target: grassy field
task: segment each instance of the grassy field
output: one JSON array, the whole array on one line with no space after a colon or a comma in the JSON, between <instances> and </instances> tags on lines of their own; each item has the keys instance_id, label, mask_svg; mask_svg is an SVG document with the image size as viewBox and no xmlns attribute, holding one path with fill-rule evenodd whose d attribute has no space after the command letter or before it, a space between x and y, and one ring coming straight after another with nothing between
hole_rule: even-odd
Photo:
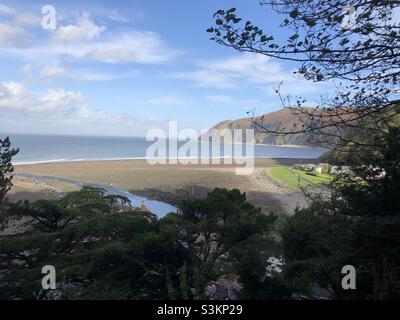
<instances>
[{"instance_id":1,"label":"grassy field","mask_svg":"<svg viewBox=\"0 0 400 320\"><path fill-rule=\"evenodd\" d=\"M333 180L333 176L329 174L323 174L315 173L311 174L300 170L294 169L291 170L294 172L300 175L300 176L319 184L323 184L328 185Z\"/></svg>"},{"instance_id":2,"label":"grassy field","mask_svg":"<svg viewBox=\"0 0 400 320\"><path fill-rule=\"evenodd\" d=\"M333 177L328 174L318 174L316 173L310 174L300 170L292 169L290 170L286 167L275 167L267 169L267 174L271 175L275 179L285 184L294 188L306 187L317 188L317 186L303 179L304 178L316 184L323 184L327 185L332 181Z\"/></svg>"}]
</instances>

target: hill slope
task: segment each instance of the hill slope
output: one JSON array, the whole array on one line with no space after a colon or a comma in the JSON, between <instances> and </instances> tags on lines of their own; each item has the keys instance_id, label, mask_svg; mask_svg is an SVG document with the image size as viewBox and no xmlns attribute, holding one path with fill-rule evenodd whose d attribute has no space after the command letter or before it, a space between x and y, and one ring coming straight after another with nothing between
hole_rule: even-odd
<instances>
[{"instance_id":1,"label":"hill slope","mask_svg":"<svg viewBox=\"0 0 400 320\"><path fill-rule=\"evenodd\" d=\"M313 146L317 145L319 134L315 132L307 133L283 135L279 135L267 133L253 123L250 118L241 118L243 119L221 121L209 130L216 130L220 132L225 129L231 130L236 129L254 129L255 132L254 143L261 144L284 145L304 145ZM307 123L307 120L305 116L295 115L288 109L283 109L278 111L266 114L253 119L259 123L263 123L263 125L271 130L277 129L278 127L285 128L285 131L295 131L301 129L303 122ZM209 134L207 132L200 138L202 139Z\"/></svg>"}]
</instances>

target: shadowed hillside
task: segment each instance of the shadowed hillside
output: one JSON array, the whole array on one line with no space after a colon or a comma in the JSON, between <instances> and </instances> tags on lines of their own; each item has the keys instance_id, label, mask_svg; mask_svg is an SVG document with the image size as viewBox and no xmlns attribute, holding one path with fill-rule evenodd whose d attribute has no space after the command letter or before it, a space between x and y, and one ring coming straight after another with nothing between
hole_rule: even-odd
<instances>
[{"instance_id":1,"label":"shadowed hillside","mask_svg":"<svg viewBox=\"0 0 400 320\"><path fill-rule=\"evenodd\" d=\"M211 130L215 129L220 132L225 129L231 130L238 129L255 129L255 143L260 144L287 145L306 145L313 146L318 145L320 134L316 132L293 134L282 135L267 133L260 127L254 124L254 122L261 124L265 127L272 131L278 128L287 132L299 131L304 123L306 127L309 123L309 120L306 115L293 114L290 109L283 109L278 111L262 115L253 119L245 118L234 120L228 120L220 122L210 129ZM203 138L209 134L205 133L202 137ZM242 141L245 141L244 136ZM335 130L331 128L330 131Z\"/></svg>"}]
</instances>

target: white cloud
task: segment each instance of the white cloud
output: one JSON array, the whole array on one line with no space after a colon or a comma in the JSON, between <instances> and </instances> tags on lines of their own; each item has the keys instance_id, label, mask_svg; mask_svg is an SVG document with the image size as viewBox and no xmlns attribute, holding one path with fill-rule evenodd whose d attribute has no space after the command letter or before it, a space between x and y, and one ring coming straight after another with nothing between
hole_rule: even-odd
<instances>
[{"instance_id":1,"label":"white cloud","mask_svg":"<svg viewBox=\"0 0 400 320\"><path fill-rule=\"evenodd\" d=\"M43 78L52 78L65 77L70 78L75 80L90 81L109 81L121 79L125 79L132 78L137 76L141 73L136 70L131 70L131 71L115 73L103 72L98 72L85 69L77 69L69 70L63 66L57 64L52 65L47 65L41 70L40 75ZM29 64L30 67L29 72L32 72L32 68Z\"/></svg>"},{"instance_id":2,"label":"white cloud","mask_svg":"<svg viewBox=\"0 0 400 320\"><path fill-rule=\"evenodd\" d=\"M214 103L231 104L235 103L235 101L232 97L224 95L206 95L205 98L206 100Z\"/></svg>"},{"instance_id":3,"label":"white cloud","mask_svg":"<svg viewBox=\"0 0 400 320\"><path fill-rule=\"evenodd\" d=\"M70 77L77 80L90 81L110 81L123 79L127 79L136 77L141 74L141 72L136 70L134 70L126 72L117 73L101 72L95 72L84 70L82 70L78 72L74 72L70 74Z\"/></svg>"},{"instance_id":4,"label":"white cloud","mask_svg":"<svg viewBox=\"0 0 400 320\"><path fill-rule=\"evenodd\" d=\"M0 46L6 47L17 48L22 49L26 47L30 44L30 37L22 27L14 26L8 23L0 23Z\"/></svg>"},{"instance_id":5,"label":"white cloud","mask_svg":"<svg viewBox=\"0 0 400 320\"><path fill-rule=\"evenodd\" d=\"M259 54L244 53L238 56L224 59L209 61L203 61L197 64L198 69L191 72L179 73L172 76L176 78L189 80L193 81L196 85L204 87L210 87L220 89L236 89L251 86L268 94L276 94L276 89L282 81L281 93L285 95L301 95L320 93L322 89L328 90L327 84L313 83L294 75L292 70L285 70L281 64L270 60L270 58ZM232 99L224 95L206 96L207 101L221 103L233 103ZM237 103L245 103L245 101L234 101Z\"/></svg>"},{"instance_id":6,"label":"white cloud","mask_svg":"<svg viewBox=\"0 0 400 320\"><path fill-rule=\"evenodd\" d=\"M19 71L23 73L30 74L33 70L33 66L30 64L26 64L22 66L19 70Z\"/></svg>"},{"instance_id":7,"label":"white cloud","mask_svg":"<svg viewBox=\"0 0 400 320\"><path fill-rule=\"evenodd\" d=\"M295 80L287 81L283 82L280 87L280 93L284 96L290 95L292 96L296 95L299 96L321 92L321 89L324 88L324 92L328 94L328 90L331 90L327 84L323 83L318 84L313 82L302 79L293 79ZM259 87L262 91L268 94L276 94L276 89L278 89L279 85L271 85L269 86Z\"/></svg>"},{"instance_id":8,"label":"white cloud","mask_svg":"<svg viewBox=\"0 0 400 320\"><path fill-rule=\"evenodd\" d=\"M22 83L10 82L4 82L0 84L0 109L14 109L21 110L29 108L29 104L30 96L26 92L24 85Z\"/></svg>"},{"instance_id":9,"label":"white cloud","mask_svg":"<svg viewBox=\"0 0 400 320\"><path fill-rule=\"evenodd\" d=\"M117 10L113 10L109 13L108 18L111 20L119 22L129 22L129 19L123 15Z\"/></svg>"},{"instance_id":10,"label":"white cloud","mask_svg":"<svg viewBox=\"0 0 400 320\"><path fill-rule=\"evenodd\" d=\"M13 9L10 7L3 4L0 4L0 15L11 15L15 13L14 9Z\"/></svg>"},{"instance_id":11,"label":"white cloud","mask_svg":"<svg viewBox=\"0 0 400 320\"><path fill-rule=\"evenodd\" d=\"M39 14L31 12L25 12L15 15L14 21L15 25L23 27L25 26L29 27L36 26L40 26L42 18Z\"/></svg>"},{"instance_id":12,"label":"white cloud","mask_svg":"<svg viewBox=\"0 0 400 320\"><path fill-rule=\"evenodd\" d=\"M34 132L88 134L95 134L100 132L103 134L120 134L124 135L135 134L143 134L147 128L155 125L160 126L159 122L140 118L124 113L116 114L96 109L86 105L86 98L79 92L68 91L63 89L49 89L42 94L35 94L29 91L25 84L13 82L4 82L0 84L0 123L2 130L13 132L19 130L25 132L34 131Z\"/></svg>"},{"instance_id":13,"label":"white cloud","mask_svg":"<svg viewBox=\"0 0 400 320\"><path fill-rule=\"evenodd\" d=\"M180 54L180 52L170 48L164 44L159 35L153 32L141 31L133 31L116 35L107 40L89 41L78 43L61 43L54 41L44 46L36 46L22 49L16 48L0 48L4 52L14 56L18 56L22 59L35 62L39 62L51 60L78 62L92 61L115 64L128 63L157 64L165 63L171 60ZM1 42L1 24L0 26L0 44Z\"/></svg>"},{"instance_id":14,"label":"white cloud","mask_svg":"<svg viewBox=\"0 0 400 320\"><path fill-rule=\"evenodd\" d=\"M292 76L283 70L280 64L273 62L267 57L262 55L245 53L239 56L230 58L210 61L202 61L196 65L200 68L192 72L180 73L173 75L176 78L192 80L199 86L219 88L220 89L235 89L247 84L259 84L278 83L285 80L290 80Z\"/></svg>"},{"instance_id":15,"label":"white cloud","mask_svg":"<svg viewBox=\"0 0 400 320\"><path fill-rule=\"evenodd\" d=\"M212 87L222 89L234 89L239 87L234 81L235 75L231 73L223 73L213 70L206 69L197 70L192 72L188 72L176 73L172 77L185 80L190 80L196 83L196 85L203 87Z\"/></svg>"},{"instance_id":16,"label":"white cloud","mask_svg":"<svg viewBox=\"0 0 400 320\"><path fill-rule=\"evenodd\" d=\"M5 109L11 112L18 110L21 110L28 113L44 113L51 112L54 114L61 113L84 102L85 98L78 92L66 91L62 89L48 89L43 95L36 95L29 92L24 83L10 82L0 83L0 109Z\"/></svg>"},{"instance_id":17,"label":"white cloud","mask_svg":"<svg viewBox=\"0 0 400 320\"><path fill-rule=\"evenodd\" d=\"M45 78L62 77L66 75L67 75L67 69L61 66L57 65L47 65L49 66L45 66L40 73L41 76Z\"/></svg>"},{"instance_id":18,"label":"white cloud","mask_svg":"<svg viewBox=\"0 0 400 320\"><path fill-rule=\"evenodd\" d=\"M172 50L168 50L157 34L153 32L147 32L133 31L115 37L111 40L95 43L89 46L84 46L74 54L74 52L69 52L70 55L77 58L112 63L124 63L128 62L145 63L152 63L154 64L167 62L173 58L177 53Z\"/></svg>"},{"instance_id":19,"label":"white cloud","mask_svg":"<svg viewBox=\"0 0 400 320\"><path fill-rule=\"evenodd\" d=\"M213 105L226 105L238 107L242 108L247 111L252 108L253 108L264 105L257 99L240 99L234 98L230 96L224 95L205 95L204 97L206 101L210 102L212 106Z\"/></svg>"},{"instance_id":20,"label":"white cloud","mask_svg":"<svg viewBox=\"0 0 400 320\"><path fill-rule=\"evenodd\" d=\"M25 91L24 85L22 83L10 82L3 82L1 86L0 87L0 97L9 96L15 96L22 95Z\"/></svg>"},{"instance_id":21,"label":"white cloud","mask_svg":"<svg viewBox=\"0 0 400 320\"><path fill-rule=\"evenodd\" d=\"M38 38L35 32L29 32L28 27L40 26L41 15L30 12L16 13L12 19L6 23L0 23L0 53L16 56L30 63L38 64L43 61L62 61L80 62L93 61L107 63L131 63L160 64L168 62L180 55L180 51L172 49L164 43L159 34L149 31L139 31L135 30L120 32L114 32L114 30L107 30L105 26L97 23L91 18L89 13L84 13L78 17L75 24L61 25L54 31L45 32L45 37ZM115 19L123 20L123 16L117 11L112 11L111 16Z\"/></svg>"},{"instance_id":22,"label":"white cloud","mask_svg":"<svg viewBox=\"0 0 400 320\"><path fill-rule=\"evenodd\" d=\"M0 4L0 15L6 15L11 16L8 20L0 23L0 45L3 47L20 48L25 48L32 44L32 39L31 34L24 29L25 26L29 26L40 25L41 17L37 14L26 12L17 14L14 9L5 5Z\"/></svg>"},{"instance_id":23,"label":"white cloud","mask_svg":"<svg viewBox=\"0 0 400 320\"><path fill-rule=\"evenodd\" d=\"M284 80L289 80L291 75L284 71L278 63L273 62L267 57L262 55L246 53L236 57L232 57L215 61L203 61L197 64L198 69L194 71L175 74L173 77L181 79L191 80L201 87L212 87L222 89L236 89L247 84L257 84L278 83Z\"/></svg>"},{"instance_id":24,"label":"white cloud","mask_svg":"<svg viewBox=\"0 0 400 320\"><path fill-rule=\"evenodd\" d=\"M45 112L62 111L68 110L72 107L77 106L83 103L85 99L80 92L66 91L62 89L47 89L46 93L38 98L38 102L37 106L33 108L33 111Z\"/></svg>"},{"instance_id":25,"label":"white cloud","mask_svg":"<svg viewBox=\"0 0 400 320\"><path fill-rule=\"evenodd\" d=\"M85 13L78 18L75 25L70 24L65 26L61 26L55 31L54 35L55 39L60 40L58 41L72 42L89 41L87 40L99 39L100 35L106 28L105 26L99 26L94 23L91 19L89 13Z\"/></svg>"},{"instance_id":26,"label":"white cloud","mask_svg":"<svg viewBox=\"0 0 400 320\"><path fill-rule=\"evenodd\" d=\"M149 100L148 102L152 104L161 105L183 105L187 104L187 102L184 98L177 96L171 95L167 95L169 96L163 96L154 98Z\"/></svg>"},{"instance_id":27,"label":"white cloud","mask_svg":"<svg viewBox=\"0 0 400 320\"><path fill-rule=\"evenodd\" d=\"M219 61L215 61L203 62L199 64L201 67L230 75L233 78L243 78L251 83L258 84L276 82L277 79L284 80L288 78L287 74L284 71L279 64L271 61L270 58L263 55L255 54L247 54L247 53L239 56L226 59Z\"/></svg>"}]
</instances>

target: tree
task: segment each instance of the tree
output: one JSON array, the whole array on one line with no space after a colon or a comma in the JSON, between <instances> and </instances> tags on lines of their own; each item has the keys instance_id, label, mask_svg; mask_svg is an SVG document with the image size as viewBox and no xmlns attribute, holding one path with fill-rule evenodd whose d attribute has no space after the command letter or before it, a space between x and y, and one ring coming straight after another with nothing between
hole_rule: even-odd
<instances>
[{"instance_id":1,"label":"tree","mask_svg":"<svg viewBox=\"0 0 400 320\"><path fill-rule=\"evenodd\" d=\"M183 201L180 206L181 212L176 214L170 214L161 222L179 231L179 240L184 249L185 270L187 275L184 280L188 282L184 286L188 292L182 292L181 295L198 299L205 298L204 290L210 280L217 280L220 276L229 274L233 275L237 274L239 262L237 251L245 246L251 246L255 239L268 235L276 218L273 214L265 215L260 210L246 201L246 195L237 189L229 190L216 188L204 199L195 199ZM256 254L262 254L258 250ZM191 290L194 289L194 296Z\"/></svg>"},{"instance_id":2,"label":"tree","mask_svg":"<svg viewBox=\"0 0 400 320\"><path fill-rule=\"evenodd\" d=\"M281 273L273 271L267 271L267 267L272 267L267 258L271 255L272 252L268 250L268 246L277 247L277 243L269 241L264 237L258 237L252 239L245 244L235 249L232 255L237 263L236 269L243 287L239 294L239 299L262 300L274 300L289 299L293 293L292 289L288 286L286 280Z\"/></svg>"},{"instance_id":3,"label":"tree","mask_svg":"<svg viewBox=\"0 0 400 320\"><path fill-rule=\"evenodd\" d=\"M299 288L311 288L316 285L330 291L335 298L391 299L400 297L400 190L400 129L396 128L389 132L387 136L378 138L368 149L355 146L348 160L356 174L355 178L344 174L335 181L334 192L330 199L315 199L310 208L301 210L288 220L282 232L284 257L286 261L285 274ZM340 272L343 265L353 265L357 272L357 290L343 291L340 284L343 276Z\"/></svg>"},{"instance_id":4,"label":"tree","mask_svg":"<svg viewBox=\"0 0 400 320\"><path fill-rule=\"evenodd\" d=\"M19 151L19 149L15 149L11 148L11 143L9 137L4 138L6 139L0 139L0 207L3 203L7 193L10 189L12 185L12 181L13 177L9 174L14 171L12 164L12 159Z\"/></svg>"},{"instance_id":5,"label":"tree","mask_svg":"<svg viewBox=\"0 0 400 320\"><path fill-rule=\"evenodd\" d=\"M52 292L47 292L41 289L41 267L49 264L55 266L58 276L55 297L81 299L87 298L96 299L106 298L113 299L142 299L167 298L166 275L170 265L179 266L179 248L170 239L176 242L174 234L164 233L159 230L157 221L139 213L130 211L129 207L121 206L121 210L115 210L115 201L111 201L102 189L85 187L81 190L71 193L60 199L50 200L42 200L32 203L18 203L11 206L8 215L15 218L24 217L32 220L29 228L8 236L3 236L0 242L0 263L2 278L2 289L0 295L1 299L20 298L28 299L39 298L52 298Z\"/></svg>"},{"instance_id":6,"label":"tree","mask_svg":"<svg viewBox=\"0 0 400 320\"><path fill-rule=\"evenodd\" d=\"M184 201L178 214L172 213L159 220L154 216L131 211L129 207L120 204L120 210L116 210L115 201L109 199L102 189L85 187L81 190L68 194L62 198L53 200L42 200L32 203L19 203L12 205L8 213L15 218L24 217L32 219L30 227L19 233L1 237L0 246L0 262L2 287L0 298L7 299L14 298L109 299L183 299L204 298L204 292L209 280L216 279L223 274L237 274L241 255L233 252L244 246L250 249L252 241L266 235L275 219L274 215L265 215L246 201L246 197L237 190L216 189L205 198ZM53 265L58 273L56 292L41 290L41 268L45 265ZM222 273L221 266L226 269Z\"/></svg>"},{"instance_id":7,"label":"tree","mask_svg":"<svg viewBox=\"0 0 400 320\"><path fill-rule=\"evenodd\" d=\"M359 0L333 1L311 0L262 0L261 5L269 5L275 12L285 16L281 24L290 34L282 43L272 35L265 34L261 28L248 21L244 23L236 14L236 9L219 10L214 14L215 26L208 29L214 41L239 51L263 55L297 63L296 75L313 82L329 82L336 87L336 95L322 100L316 108L304 108L306 100L302 98L282 97L279 87L277 91L283 105L298 115L300 125L294 130L286 130L283 125L273 128L253 118L253 123L267 133L282 135L314 132L319 133L320 143L334 149L327 157L332 161L351 166L356 176L342 175L333 183L330 199L319 197L314 198L310 208L301 210L287 221L282 231L283 254L285 259L285 275L296 289L311 289L316 286L327 289L335 298L395 298L399 296L400 222L399 193L400 187L399 128L400 34L400 22L393 19L392 11L400 6L400 1L375 1ZM356 292L344 292L340 285L341 275L340 271L344 264L353 264L357 270L358 287Z\"/></svg>"},{"instance_id":8,"label":"tree","mask_svg":"<svg viewBox=\"0 0 400 320\"><path fill-rule=\"evenodd\" d=\"M320 144L336 145L340 142L350 142L362 145L368 144L351 133L363 130L369 134L386 132L393 126L391 121L399 112L399 96L398 87L400 79L400 23L392 18L392 11L400 5L400 1L341 0L337 1L309 0L262 0L261 5L268 5L277 13L284 16L282 24L291 34L283 44L272 35L265 34L261 28L248 21L244 23L236 14L236 9L219 10L214 14L215 25L207 30L214 35L210 38L218 43L243 52L248 52L300 63L295 73L299 76L314 82L330 81L338 88L335 96L321 101L316 108L304 108L305 100L298 96L293 102L291 97L282 97L278 88L283 106L290 108L299 118L301 124L296 130L286 130L283 126L271 129L261 121L254 121L255 125L272 134L294 134L312 132L320 132Z\"/></svg>"}]
</instances>

